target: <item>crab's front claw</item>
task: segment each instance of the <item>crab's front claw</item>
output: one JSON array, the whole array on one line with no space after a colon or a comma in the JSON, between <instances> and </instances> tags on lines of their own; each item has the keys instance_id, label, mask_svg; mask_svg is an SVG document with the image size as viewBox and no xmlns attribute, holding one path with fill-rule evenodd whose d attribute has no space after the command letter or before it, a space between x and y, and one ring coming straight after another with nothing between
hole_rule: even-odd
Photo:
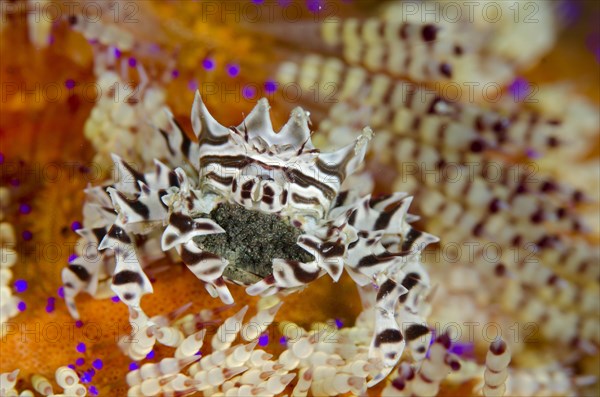
<instances>
[{"instance_id":1,"label":"crab's front claw","mask_svg":"<svg viewBox=\"0 0 600 397\"><path fill-rule=\"evenodd\" d=\"M166 251L178 245L186 243L192 240L193 237L206 235L210 234L225 233L225 230L216 223L210 219L194 219L191 217L180 212L173 212L169 218L169 224L163 233L161 243L163 251Z\"/></svg>"}]
</instances>

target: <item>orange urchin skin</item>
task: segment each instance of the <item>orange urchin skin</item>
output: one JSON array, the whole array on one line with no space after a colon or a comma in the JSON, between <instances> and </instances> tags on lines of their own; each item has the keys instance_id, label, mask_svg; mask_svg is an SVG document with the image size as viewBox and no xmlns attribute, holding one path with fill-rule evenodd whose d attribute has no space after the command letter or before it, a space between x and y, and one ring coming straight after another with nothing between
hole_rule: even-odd
<instances>
[{"instance_id":1,"label":"orange urchin skin","mask_svg":"<svg viewBox=\"0 0 600 397\"><path fill-rule=\"evenodd\" d=\"M126 391L125 377L131 360L121 352L117 346L117 339L129 333L128 312L125 305L107 300L96 300L88 296L83 296L77 300L84 327L77 328L74 321L68 314L64 302L58 301L54 312L47 314L44 307L45 299L40 304L30 303L27 310L12 321L18 327L29 331L37 329L36 334L26 334L20 331L8 334L2 344L2 362L0 370L4 372L16 368L21 368L20 377L28 380L32 374L39 373L51 378L56 368L65 365L75 363L76 358L85 357L86 363L80 368L89 369L92 361L98 358L103 361L104 366L93 379L92 383L98 387L99 391L119 395ZM203 309L217 308L221 306L220 302L209 297L195 277L183 266L172 264L173 268L157 276L157 281L153 284L155 293L145 297L142 303L149 315L166 313L189 302L193 302L192 310L197 312ZM251 303L241 288L233 292L239 305ZM83 354L77 352L76 347L79 342L85 343L88 350ZM37 294L32 292L23 294L26 301L31 301ZM232 309L223 314L232 315ZM159 351L156 357L161 357Z\"/></svg>"}]
</instances>

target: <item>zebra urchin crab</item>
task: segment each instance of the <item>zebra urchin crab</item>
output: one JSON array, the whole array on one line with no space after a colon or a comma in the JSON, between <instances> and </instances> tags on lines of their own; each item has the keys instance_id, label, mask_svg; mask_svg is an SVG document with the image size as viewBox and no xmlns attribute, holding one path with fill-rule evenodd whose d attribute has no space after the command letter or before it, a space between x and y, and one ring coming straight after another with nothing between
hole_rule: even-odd
<instances>
[{"instance_id":1,"label":"zebra urchin crab","mask_svg":"<svg viewBox=\"0 0 600 397\"><path fill-rule=\"evenodd\" d=\"M234 301L225 281L246 285L248 294L262 296L299 289L326 273L337 282L345 268L356 283L364 289L376 290L374 334L369 355L385 368L378 380L398 362L406 340L410 343L427 332L427 328L420 325L419 306L428 279L420 264L420 253L426 244L436 241L436 237L411 229L407 212L411 199L401 192L375 198L368 196L360 199L351 191L340 191L343 181L360 165L372 133L367 127L352 144L330 153L322 153L312 145L307 113L298 107L278 134L272 130L267 99L262 99L239 126L227 128L215 121L197 93L192 112L192 124L198 143L189 139L171 115L169 129L160 131L166 142L165 158L170 167L157 160L154 172L140 173L115 155L114 160L120 172L120 181L110 187L88 189L90 208L95 207L98 221L80 232L84 237L99 243L98 250L112 249L117 267L103 266L80 257L64 269L65 295L69 309L74 316L78 316L74 303L75 294L84 290L95 295L99 278L112 275L112 290L130 307L140 311L140 298L153 290L139 260L159 238L162 251L176 250L185 264L205 285L210 294L228 304ZM411 323L403 334L399 324ZM425 355L423 347L414 354Z\"/></svg>"}]
</instances>

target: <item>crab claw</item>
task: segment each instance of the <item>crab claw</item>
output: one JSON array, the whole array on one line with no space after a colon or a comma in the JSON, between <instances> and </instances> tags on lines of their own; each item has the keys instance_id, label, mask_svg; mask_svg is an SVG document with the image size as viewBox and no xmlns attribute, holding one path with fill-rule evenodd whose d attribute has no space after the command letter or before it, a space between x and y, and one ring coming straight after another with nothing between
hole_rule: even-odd
<instances>
[{"instance_id":1,"label":"crab claw","mask_svg":"<svg viewBox=\"0 0 600 397\"><path fill-rule=\"evenodd\" d=\"M179 212L173 212L169 218L169 224L163 233L161 243L163 251L166 251L176 246L190 241L193 237L211 234L225 233L225 230L212 220L203 218L195 219L189 216Z\"/></svg>"}]
</instances>

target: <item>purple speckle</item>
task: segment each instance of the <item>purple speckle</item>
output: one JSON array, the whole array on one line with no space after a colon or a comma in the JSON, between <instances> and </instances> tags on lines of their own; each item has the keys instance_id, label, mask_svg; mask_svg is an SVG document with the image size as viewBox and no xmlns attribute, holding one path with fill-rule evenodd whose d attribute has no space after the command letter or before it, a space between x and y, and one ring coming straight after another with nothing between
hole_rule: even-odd
<instances>
[{"instance_id":1,"label":"purple speckle","mask_svg":"<svg viewBox=\"0 0 600 397\"><path fill-rule=\"evenodd\" d=\"M112 301L116 303L120 301L119 297L117 296L113 296L111 299Z\"/></svg>"},{"instance_id":2,"label":"purple speckle","mask_svg":"<svg viewBox=\"0 0 600 397\"><path fill-rule=\"evenodd\" d=\"M261 4L265 1L263 0L252 0L253 2L253 3L257 4Z\"/></svg>"},{"instance_id":3,"label":"purple speckle","mask_svg":"<svg viewBox=\"0 0 600 397\"><path fill-rule=\"evenodd\" d=\"M83 353L86 351L86 345L82 342L81 342L77 345L76 349L78 352Z\"/></svg>"},{"instance_id":4,"label":"purple speckle","mask_svg":"<svg viewBox=\"0 0 600 397\"><path fill-rule=\"evenodd\" d=\"M318 13L322 10L323 6L323 0L306 0L306 5L309 11L313 13Z\"/></svg>"},{"instance_id":5,"label":"purple speckle","mask_svg":"<svg viewBox=\"0 0 600 397\"><path fill-rule=\"evenodd\" d=\"M84 372L80 378L80 379L82 383L87 383L91 382L91 376L86 372Z\"/></svg>"},{"instance_id":6,"label":"purple speckle","mask_svg":"<svg viewBox=\"0 0 600 397\"><path fill-rule=\"evenodd\" d=\"M234 64L230 64L227 68L227 71L230 77L236 77L239 73L240 69L239 65Z\"/></svg>"},{"instance_id":7,"label":"purple speckle","mask_svg":"<svg viewBox=\"0 0 600 397\"><path fill-rule=\"evenodd\" d=\"M58 288L57 293L60 298L64 298L64 286L63 288L62 286Z\"/></svg>"},{"instance_id":8,"label":"purple speckle","mask_svg":"<svg viewBox=\"0 0 600 397\"><path fill-rule=\"evenodd\" d=\"M77 320L75 323L75 325L78 329L79 328L83 327L83 322L81 320Z\"/></svg>"},{"instance_id":9,"label":"purple speckle","mask_svg":"<svg viewBox=\"0 0 600 397\"><path fill-rule=\"evenodd\" d=\"M259 345L264 347L268 345L269 341L269 337L267 333L263 333L265 334L260 335L258 342Z\"/></svg>"},{"instance_id":10,"label":"purple speckle","mask_svg":"<svg viewBox=\"0 0 600 397\"><path fill-rule=\"evenodd\" d=\"M129 370L132 371L133 371L139 368L138 364L134 362L131 362L129 366Z\"/></svg>"},{"instance_id":11,"label":"purple speckle","mask_svg":"<svg viewBox=\"0 0 600 397\"><path fill-rule=\"evenodd\" d=\"M74 366L76 365L70 364L67 366L72 369L73 369L77 368Z\"/></svg>"},{"instance_id":12,"label":"purple speckle","mask_svg":"<svg viewBox=\"0 0 600 397\"><path fill-rule=\"evenodd\" d=\"M457 355L464 357L474 357L474 344L472 343L464 343L458 342L454 344L453 344L449 351Z\"/></svg>"},{"instance_id":13,"label":"purple speckle","mask_svg":"<svg viewBox=\"0 0 600 397\"><path fill-rule=\"evenodd\" d=\"M24 232L23 230L22 236L25 241L28 241L32 239L33 237L33 235L31 231L25 230Z\"/></svg>"},{"instance_id":14,"label":"purple speckle","mask_svg":"<svg viewBox=\"0 0 600 397\"><path fill-rule=\"evenodd\" d=\"M25 303L26 302L20 301L17 306L17 309L22 312L26 310L27 307Z\"/></svg>"},{"instance_id":15,"label":"purple speckle","mask_svg":"<svg viewBox=\"0 0 600 397\"><path fill-rule=\"evenodd\" d=\"M600 32L596 31L592 31L594 32L588 34L586 38L586 45L589 50L596 57L596 61L600 64Z\"/></svg>"},{"instance_id":16,"label":"purple speckle","mask_svg":"<svg viewBox=\"0 0 600 397\"><path fill-rule=\"evenodd\" d=\"M49 35L48 40L48 44L51 45L55 42L55 38L54 35Z\"/></svg>"},{"instance_id":17,"label":"purple speckle","mask_svg":"<svg viewBox=\"0 0 600 397\"><path fill-rule=\"evenodd\" d=\"M282 336L279 341L281 345L282 345L286 346L287 344L287 338L284 336Z\"/></svg>"},{"instance_id":18,"label":"purple speckle","mask_svg":"<svg viewBox=\"0 0 600 397\"><path fill-rule=\"evenodd\" d=\"M253 98L256 94L256 90L254 87L250 86L246 86L242 89L242 93L244 97L248 99Z\"/></svg>"},{"instance_id":19,"label":"purple speckle","mask_svg":"<svg viewBox=\"0 0 600 397\"><path fill-rule=\"evenodd\" d=\"M22 214L29 214L31 211L31 206L27 204L23 203L24 204L20 204L19 208L19 212Z\"/></svg>"},{"instance_id":20,"label":"purple speckle","mask_svg":"<svg viewBox=\"0 0 600 397\"><path fill-rule=\"evenodd\" d=\"M128 59L128 63L129 67L136 67L137 63L136 59L133 57L129 57Z\"/></svg>"},{"instance_id":21,"label":"purple speckle","mask_svg":"<svg viewBox=\"0 0 600 397\"><path fill-rule=\"evenodd\" d=\"M99 394L98 389L94 386L90 386L88 390L89 391L91 395L96 396Z\"/></svg>"},{"instance_id":22,"label":"purple speckle","mask_svg":"<svg viewBox=\"0 0 600 397\"><path fill-rule=\"evenodd\" d=\"M20 184L20 180L16 178L12 178L10 181L10 184L15 187L19 186Z\"/></svg>"},{"instance_id":23,"label":"purple speckle","mask_svg":"<svg viewBox=\"0 0 600 397\"><path fill-rule=\"evenodd\" d=\"M188 89L191 91L196 91L198 88L198 84L196 80L194 79L193 79L188 82Z\"/></svg>"},{"instance_id":24,"label":"purple speckle","mask_svg":"<svg viewBox=\"0 0 600 397\"><path fill-rule=\"evenodd\" d=\"M335 324L338 329L339 329L343 327L343 323L341 319L337 318L335 320Z\"/></svg>"},{"instance_id":25,"label":"purple speckle","mask_svg":"<svg viewBox=\"0 0 600 397\"><path fill-rule=\"evenodd\" d=\"M75 254L71 254L68 259L68 263L72 263L74 260L78 258L79 257Z\"/></svg>"},{"instance_id":26,"label":"purple speckle","mask_svg":"<svg viewBox=\"0 0 600 397\"><path fill-rule=\"evenodd\" d=\"M92 364L95 369L99 370L103 368L103 363L101 359L95 359Z\"/></svg>"},{"instance_id":27,"label":"purple speckle","mask_svg":"<svg viewBox=\"0 0 600 397\"><path fill-rule=\"evenodd\" d=\"M74 88L76 84L74 80L72 79L68 79L65 81L65 85L67 89L72 89Z\"/></svg>"},{"instance_id":28,"label":"purple speckle","mask_svg":"<svg viewBox=\"0 0 600 397\"><path fill-rule=\"evenodd\" d=\"M74 231L76 231L82 228L82 226L81 222L77 221L73 221L71 225L71 229Z\"/></svg>"},{"instance_id":29,"label":"purple speckle","mask_svg":"<svg viewBox=\"0 0 600 397\"><path fill-rule=\"evenodd\" d=\"M17 293L21 293L26 291L28 287L28 283L27 281L23 279L20 279L15 281L14 286L15 290Z\"/></svg>"},{"instance_id":30,"label":"purple speckle","mask_svg":"<svg viewBox=\"0 0 600 397\"><path fill-rule=\"evenodd\" d=\"M0 153L0 164L3 164L5 159L5 157L3 153Z\"/></svg>"},{"instance_id":31,"label":"purple speckle","mask_svg":"<svg viewBox=\"0 0 600 397\"><path fill-rule=\"evenodd\" d=\"M540 153L537 151L531 148L529 148L526 150L526 154L529 158L534 159L538 159L542 157Z\"/></svg>"},{"instance_id":32,"label":"purple speckle","mask_svg":"<svg viewBox=\"0 0 600 397\"><path fill-rule=\"evenodd\" d=\"M77 366L81 366L85 364L85 359L80 357L76 359L75 363Z\"/></svg>"},{"instance_id":33,"label":"purple speckle","mask_svg":"<svg viewBox=\"0 0 600 397\"><path fill-rule=\"evenodd\" d=\"M562 18L566 25L571 25L575 23L580 18L581 12L581 5L577 1L571 0L563 0L558 3L557 8L558 13Z\"/></svg>"},{"instance_id":34,"label":"purple speckle","mask_svg":"<svg viewBox=\"0 0 600 397\"><path fill-rule=\"evenodd\" d=\"M48 304L45 309L47 313L52 313L55 309L54 305L52 305Z\"/></svg>"},{"instance_id":35,"label":"purple speckle","mask_svg":"<svg viewBox=\"0 0 600 397\"><path fill-rule=\"evenodd\" d=\"M266 92L270 94L271 93L275 92L277 88L277 84L276 82L272 80L268 80L264 85Z\"/></svg>"},{"instance_id":36,"label":"purple speckle","mask_svg":"<svg viewBox=\"0 0 600 397\"><path fill-rule=\"evenodd\" d=\"M529 82L525 79L521 77L517 77L510 85L508 88L515 101L516 102L520 102L527 98L530 91L530 86Z\"/></svg>"},{"instance_id":37,"label":"purple speckle","mask_svg":"<svg viewBox=\"0 0 600 397\"><path fill-rule=\"evenodd\" d=\"M196 352L194 355L199 356L203 355L202 354L201 351Z\"/></svg>"},{"instance_id":38,"label":"purple speckle","mask_svg":"<svg viewBox=\"0 0 600 397\"><path fill-rule=\"evenodd\" d=\"M57 300L53 297L48 297L47 300L47 304L49 305L53 305L55 304L55 300Z\"/></svg>"},{"instance_id":39,"label":"purple speckle","mask_svg":"<svg viewBox=\"0 0 600 397\"><path fill-rule=\"evenodd\" d=\"M121 52L118 48L114 47L113 50L113 54L115 57L116 58L120 58L121 56Z\"/></svg>"},{"instance_id":40,"label":"purple speckle","mask_svg":"<svg viewBox=\"0 0 600 397\"><path fill-rule=\"evenodd\" d=\"M172 70L171 75L173 78L177 78L179 75L179 71L177 69L173 69L175 70Z\"/></svg>"},{"instance_id":41,"label":"purple speckle","mask_svg":"<svg viewBox=\"0 0 600 397\"><path fill-rule=\"evenodd\" d=\"M152 350L147 354L146 359L153 359L155 357L155 353L154 350Z\"/></svg>"},{"instance_id":42,"label":"purple speckle","mask_svg":"<svg viewBox=\"0 0 600 397\"><path fill-rule=\"evenodd\" d=\"M203 67L207 70L213 70L215 66L215 63L213 59L211 58L205 58L202 63Z\"/></svg>"}]
</instances>

